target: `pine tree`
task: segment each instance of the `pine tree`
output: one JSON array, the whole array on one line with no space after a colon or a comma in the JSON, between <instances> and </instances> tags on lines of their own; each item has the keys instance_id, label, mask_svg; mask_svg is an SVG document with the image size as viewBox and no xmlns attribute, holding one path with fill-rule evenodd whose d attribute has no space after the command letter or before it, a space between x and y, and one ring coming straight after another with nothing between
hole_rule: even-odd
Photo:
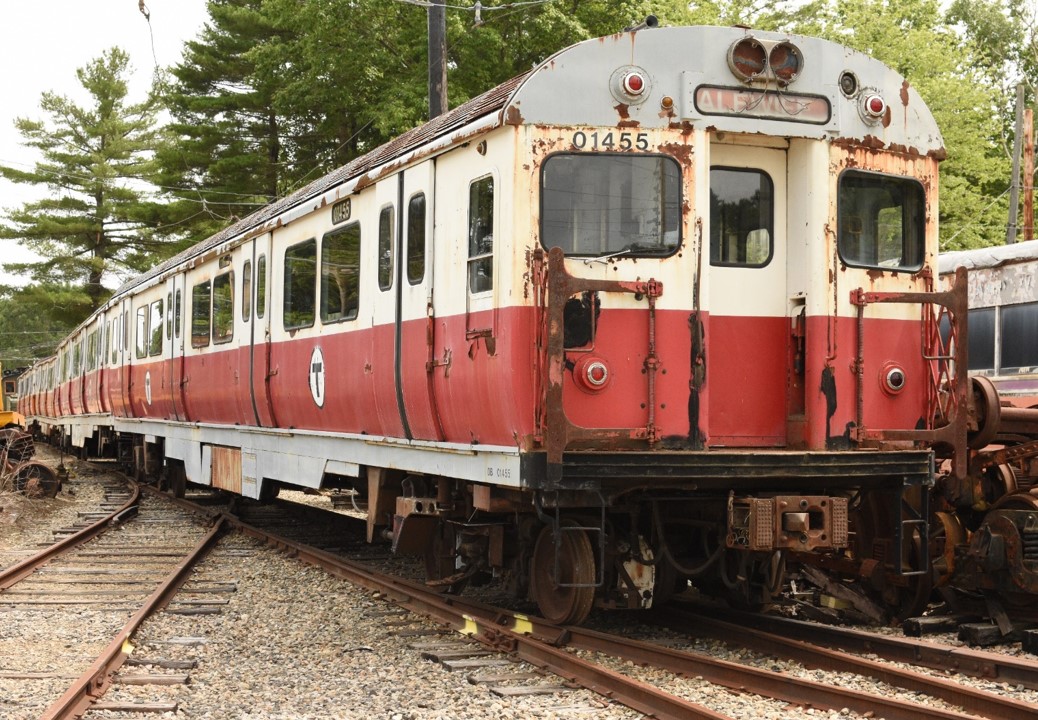
<instances>
[{"instance_id":1,"label":"pine tree","mask_svg":"<svg viewBox=\"0 0 1038 720\"><path fill-rule=\"evenodd\" d=\"M252 58L258 49L284 35L269 19L264 0L210 0L208 8L211 17L198 37L186 44L183 59L169 71L172 77L163 95L172 118L158 152L162 185L171 188L175 200L167 209L167 223L183 228L197 242L277 197L283 189L283 117L278 114L272 102L278 79L264 75Z\"/></svg>"},{"instance_id":2,"label":"pine tree","mask_svg":"<svg viewBox=\"0 0 1038 720\"><path fill-rule=\"evenodd\" d=\"M16 124L26 145L39 151L42 158L28 171L0 165L0 174L13 182L47 187L47 197L7 211L6 222L0 223L0 238L14 239L41 257L40 261L4 265L6 271L28 276L32 282L62 284L81 291L81 300L70 313L84 316L101 305L111 292L104 282L118 281L118 275L141 270L152 261L155 248L147 228L154 211L142 182L151 175L156 103L151 97L137 104L127 104L128 54L115 47L77 71L77 78L90 96L88 107L51 92L42 93L41 104L46 120L17 119Z\"/></svg>"}]
</instances>

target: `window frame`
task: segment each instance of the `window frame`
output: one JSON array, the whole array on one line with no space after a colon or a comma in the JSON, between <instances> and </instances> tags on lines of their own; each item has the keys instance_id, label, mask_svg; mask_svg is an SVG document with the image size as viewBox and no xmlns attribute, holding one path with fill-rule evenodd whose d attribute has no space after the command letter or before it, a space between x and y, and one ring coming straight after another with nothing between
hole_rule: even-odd
<instances>
[{"instance_id":1,"label":"window frame","mask_svg":"<svg viewBox=\"0 0 1038 720\"><path fill-rule=\"evenodd\" d=\"M149 357L153 357L161 355L163 347L164 311L163 299L161 297L149 304L149 342L148 353ZM156 327L156 318L159 320Z\"/></svg>"},{"instance_id":2,"label":"window frame","mask_svg":"<svg viewBox=\"0 0 1038 720\"><path fill-rule=\"evenodd\" d=\"M711 165L708 170L708 175L716 170L721 171L750 174L754 173L761 177L766 178L771 190L770 213L768 232L768 251L765 261L758 263L723 261L715 257L712 234L714 219L710 216L710 235L707 239L710 257L710 266L717 267L747 269L761 269L769 266L774 258L776 242L775 237L776 204L775 181L765 169L757 167L722 165ZM713 183L708 181L711 188ZM712 212L712 208L707 212Z\"/></svg>"},{"instance_id":3,"label":"window frame","mask_svg":"<svg viewBox=\"0 0 1038 720\"><path fill-rule=\"evenodd\" d=\"M545 214L545 170L552 160L559 157L600 158L616 159L621 157L662 159L671 163L677 170L677 206L678 210L677 241L672 250L665 253L651 253L630 251L622 253L621 257L656 259L663 259L672 257L681 251L684 242L683 193L682 170L681 165L673 156L656 152L633 152L629 153L585 152L562 151L549 154L541 162L538 180L539 206L538 243L546 252L550 249L545 245L543 226ZM581 258L590 258L601 257L602 253L566 253L566 257ZM607 251L606 255L614 254Z\"/></svg>"},{"instance_id":4,"label":"window frame","mask_svg":"<svg viewBox=\"0 0 1038 720\"><path fill-rule=\"evenodd\" d=\"M318 263L319 256L316 236L307 239L289 246L285 248L283 259L282 306L282 326L284 330L289 332L314 327L316 323L319 278ZM310 295L311 300L309 316L309 321L293 324L288 324L288 313L291 309L288 285L292 276L289 272L289 253L294 250L311 244L313 248L313 284Z\"/></svg>"},{"instance_id":5,"label":"window frame","mask_svg":"<svg viewBox=\"0 0 1038 720\"><path fill-rule=\"evenodd\" d=\"M406 212L407 212L406 272L409 285L414 286L422 284L425 280L426 270L428 243L427 223L428 219L428 202L424 191L420 191L413 194L408 200ZM416 226L420 228L421 256L421 274L416 276L412 276L413 262L413 246L412 241L415 237L415 230L416 224L413 217L413 209L415 201L421 199L421 222Z\"/></svg>"},{"instance_id":6,"label":"window frame","mask_svg":"<svg viewBox=\"0 0 1038 720\"><path fill-rule=\"evenodd\" d=\"M354 221L330 230L322 236L319 258L318 298L319 314L322 325L328 325L355 320L359 317L359 313L362 297L362 286L361 281L363 262L363 228L360 221ZM330 314L326 315L325 270L325 256L326 248L330 240L335 240L342 236L350 235L355 229L356 233L357 253L356 278L355 282L357 298L357 305L352 313L344 313L338 317L334 317Z\"/></svg>"},{"instance_id":7,"label":"window frame","mask_svg":"<svg viewBox=\"0 0 1038 720\"><path fill-rule=\"evenodd\" d=\"M495 270L494 251L496 246L497 198L497 180L493 172L488 172L469 181L467 202L466 219L467 258L466 263L466 285L469 295L483 295L494 292L494 274ZM491 197L490 206L491 215L490 222L490 251L474 255L473 224L473 192L478 183L490 180ZM473 266L478 263L485 263L488 259L490 264L489 287L473 289Z\"/></svg>"},{"instance_id":8,"label":"window frame","mask_svg":"<svg viewBox=\"0 0 1038 720\"><path fill-rule=\"evenodd\" d=\"M234 313L234 271L230 270L217 275L212 278L211 317L211 325L212 341L214 345L226 344L233 341L235 320ZM228 285L226 300L230 303L229 311L226 315L227 326L218 326L217 319L217 282Z\"/></svg>"},{"instance_id":9,"label":"window frame","mask_svg":"<svg viewBox=\"0 0 1038 720\"><path fill-rule=\"evenodd\" d=\"M926 254L927 196L922 182L916 177L856 168L844 168L838 176L836 186L836 246L839 259L848 267L870 270L914 274L919 272L925 265ZM901 265L893 266L880 263L870 264L849 260L844 253L845 237L842 194L843 182L847 177L870 177L887 180L902 181L915 186L920 201L917 232L919 236L918 255L918 262L911 265ZM906 253L904 216L902 214L902 259ZM877 238L877 244L881 241Z\"/></svg>"},{"instance_id":10,"label":"window frame","mask_svg":"<svg viewBox=\"0 0 1038 720\"><path fill-rule=\"evenodd\" d=\"M208 278L202 282L192 285L191 304L191 347L197 349L201 349L209 346L211 342L212 319L211 314L212 292L212 280ZM202 288L206 288L206 300L205 304L199 303L198 291ZM205 333L199 332L200 328L199 322L205 319ZM204 305L205 311L204 316L197 311Z\"/></svg>"},{"instance_id":11,"label":"window frame","mask_svg":"<svg viewBox=\"0 0 1038 720\"><path fill-rule=\"evenodd\" d=\"M136 359L141 360L148 358L148 350L150 346L149 321L150 315L150 303L145 303L136 308L135 319L135 343L134 354Z\"/></svg>"},{"instance_id":12,"label":"window frame","mask_svg":"<svg viewBox=\"0 0 1038 720\"><path fill-rule=\"evenodd\" d=\"M395 240L396 222L395 206L392 202L381 207L379 211L377 246L377 278L380 291L385 292L393 289L395 278L396 244ZM388 262L385 261L385 256L388 252Z\"/></svg>"}]
</instances>

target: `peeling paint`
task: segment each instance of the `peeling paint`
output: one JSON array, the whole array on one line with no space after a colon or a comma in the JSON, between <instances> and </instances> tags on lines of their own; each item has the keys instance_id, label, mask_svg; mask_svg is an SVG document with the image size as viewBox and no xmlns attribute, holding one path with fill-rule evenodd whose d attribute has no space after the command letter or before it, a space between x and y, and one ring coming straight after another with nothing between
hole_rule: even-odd
<instances>
[{"instance_id":1,"label":"peeling paint","mask_svg":"<svg viewBox=\"0 0 1038 720\"><path fill-rule=\"evenodd\" d=\"M907 107L909 103L909 84L906 79L902 84L900 92L900 98L903 106Z\"/></svg>"},{"instance_id":2,"label":"peeling paint","mask_svg":"<svg viewBox=\"0 0 1038 720\"><path fill-rule=\"evenodd\" d=\"M520 111L515 105L510 105L505 112L505 124L516 126L524 124L524 121Z\"/></svg>"}]
</instances>

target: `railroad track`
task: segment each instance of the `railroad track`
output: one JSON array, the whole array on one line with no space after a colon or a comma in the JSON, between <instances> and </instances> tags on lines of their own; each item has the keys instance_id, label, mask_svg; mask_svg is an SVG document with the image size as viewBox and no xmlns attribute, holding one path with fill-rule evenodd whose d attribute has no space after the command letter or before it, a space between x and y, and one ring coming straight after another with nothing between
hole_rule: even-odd
<instances>
[{"instance_id":1,"label":"railroad track","mask_svg":"<svg viewBox=\"0 0 1038 720\"><path fill-rule=\"evenodd\" d=\"M675 629L680 637L714 637L749 648L764 658L794 659L806 666L852 673L873 684L877 682L937 699L931 705L890 695L838 687L831 682L714 658L700 652L583 628L561 628L498 606L430 592L422 583L385 575L371 567L309 544L318 541L335 551L352 552L360 541L352 518L331 518L312 509L298 510L307 521L294 520L275 507L244 504L241 513L253 523L231 516L224 521L246 535L370 591L400 608L383 610L388 631L412 636L411 650L450 669L469 669L471 681L483 683L498 695L552 693L578 686L656 718L724 718L701 699L712 691L753 694L782 703L838 712L855 712L864 717L911 718L1019 718L1035 715L1038 707L1023 700L963 687L951 680L888 665L875 660L819 648L816 643L792 640L810 630L815 641L835 643L816 624L778 627L767 638L760 626L771 618L752 616L756 634L747 630L751 620L735 618L731 625L719 618L677 610L648 616ZM955 661L962 673L1035 687L1036 671L998 655L961 649L918 650L921 643L858 632L860 646L847 649L883 656L878 647L888 647L891 660L943 667ZM86 694L97 694L111 685L113 663L97 662L87 673ZM445 638L438 630L412 629L418 614L455 633ZM272 533L261 523L286 531L305 529L306 543ZM185 508L212 513L210 509L184 502ZM530 670L516 672L516 661L524 661ZM646 681L643 668L651 669L652 681Z\"/></svg>"},{"instance_id":2,"label":"railroad track","mask_svg":"<svg viewBox=\"0 0 1038 720\"><path fill-rule=\"evenodd\" d=\"M223 528L222 520L211 527L207 517L179 510L171 514L165 502L153 497L142 498L136 484L127 482L125 486L107 485L104 505L97 513L86 513L81 526L57 533L63 537L45 549L0 572L0 618L7 640L61 649L60 656L50 655L38 666L0 671L0 681L18 684L18 691L8 693L9 711L23 717L58 718L78 717L114 684L147 683L153 678L120 670L129 658L131 636L146 618L168 604L185 581L192 567L207 552ZM72 622L79 629L74 637L56 634ZM133 708L111 707L132 712Z\"/></svg>"},{"instance_id":3,"label":"railroad track","mask_svg":"<svg viewBox=\"0 0 1038 720\"><path fill-rule=\"evenodd\" d=\"M678 610L658 614L659 619L691 637L712 636L750 648L767 656L777 656L812 667L849 673L911 693L924 694L940 702L930 705L873 692L863 692L830 683L711 658L705 655L582 628L563 628L501 608L458 597L444 598L416 582L383 576L370 567L233 519L232 523L248 534L345 579L381 593L392 602L451 627L490 648L517 657L545 671L655 717L719 717L714 711L609 668L609 663L581 657L568 650L664 670L678 677L701 678L734 692L752 693L789 703L833 711L846 710L891 719L983 717L1013 719L1035 715L1038 707L1032 703L961 685L949 679L819 647L816 643L790 638L818 635L818 625L804 623L768 634L742 626ZM879 655L878 648L889 648L888 659L942 668L958 668L965 674L1034 687L1038 680L1038 669L1005 656L960 648L927 647L925 643L860 633L859 651ZM448 646L442 659L452 659L452 649Z\"/></svg>"}]
</instances>

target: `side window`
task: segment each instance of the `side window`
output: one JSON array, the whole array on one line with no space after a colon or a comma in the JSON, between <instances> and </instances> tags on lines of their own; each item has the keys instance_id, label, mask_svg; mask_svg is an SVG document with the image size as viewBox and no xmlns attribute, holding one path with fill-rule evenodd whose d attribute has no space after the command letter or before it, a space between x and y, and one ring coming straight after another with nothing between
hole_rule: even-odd
<instances>
[{"instance_id":1,"label":"side window","mask_svg":"<svg viewBox=\"0 0 1038 720\"><path fill-rule=\"evenodd\" d=\"M244 322L249 322L251 318L252 298L252 263L250 259L244 263L242 275L242 296L241 300L242 312L242 318Z\"/></svg>"},{"instance_id":2,"label":"side window","mask_svg":"<svg viewBox=\"0 0 1038 720\"><path fill-rule=\"evenodd\" d=\"M160 355L162 351L163 339L163 301L160 299L151 303L150 330L150 340L149 355L153 356Z\"/></svg>"},{"instance_id":3,"label":"side window","mask_svg":"<svg viewBox=\"0 0 1038 720\"><path fill-rule=\"evenodd\" d=\"M968 312L968 370L993 370L995 366L995 343L996 309L992 308L973 309Z\"/></svg>"},{"instance_id":4,"label":"side window","mask_svg":"<svg viewBox=\"0 0 1038 720\"><path fill-rule=\"evenodd\" d=\"M849 266L881 268L898 271L916 271L922 267L925 242L925 194L922 185L915 179L847 169L839 177L837 214L838 232L838 247L840 258Z\"/></svg>"},{"instance_id":5,"label":"side window","mask_svg":"<svg viewBox=\"0 0 1038 720\"><path fill-rule=\"evenodd\" d=\"M191 341L192 347L199 348L208 346L210 342L210 314L212 290L210 280L197 285L192 288L191 329Z\"/></svg>"},{"instance_id":6,"label":"side window","mask_svg":"<svg viewBox=\"0 0 1038 720\"><path fill-rule=\"evenodd\" d=\"M321 258L321 319L324 324L357 318L359 308L361 230L359 223L354 223L323 236Z\"/></svg>"},{"instance_id":7,"label":"side window","mask_svg":"<svg viewBox=\"0 0 1038 720\"><path fill-rule=\"evenodd\" d=\"M394 244L393 240L394 230L394 207L390 205L385 207L380 211L379 222L378 249L378 278L379 288L384 291L392 288L393 282L394 256Z\"/></svg>"},{"instance_id":8,"label":"side window","mask_svg":"<svg viewBox=\"0 0 1038 720\"><path fill-rule=\"evenodd\" d=\"M149 341L148 340L148 306L137 307L136 316L136 333L135 337L136 341L135 345L137 359L147 358Z\"/></svg>"},{"instance_id":9,"label":"side window","mask_svg":"<svg viewBox=\"0 0 1038 720\"><path fill-rule=\"evenodd\" d=\"M173 295L171 291L167 296L166 307L167 311L166 330L166 336L167 340L172 340L173 334L172 335L173 325Z\"/></svg>"},{"instance_id":10,"label":"side window","mask_svg":"<svg viewBox=\"0 0 1038 720\"><path fill-rule=\"evenodd\" d=\"M424 194L419 193L411 198L408 205L407 264L407 272L408 282L413 285L423 282L425 271L426 245L426 202Z\"/></svg>"},{"instance_id":11,"label":"side window","mask_svg":"<svg viewBox=\"0 0 1038 720\"><path fill-rule=\"evenodd\" d=\"M177 288L175 296L174 329L175 337L179 338L181 334L181 317L182 297L181 290Z\"/></svg>"},{"instance_id":12,"label":"side window","mask_svg":"<svg viewBox=\"0 0 1038 720\"><path fill-rule=\"evenodd\" d=\"M287 248L285 255L283 299L283 322L285 330L313 326L315 318L316 271L316 239L311 239Z\"/></svg>"},{"instance_id":13,"label":"side window","mask_svg":"<svg viewBox=\"0 0 1038 720\"><path fill-rule=\"evenodd\" d=\"M266 259L265 254L261 254L257 260L256 295L256 316L261 319L265 316L266 285Z\"/></svg>"},{"instance_id":14,"label":"side window","mask_svg":"<svg viewBox=\"0 0 1038 720\"><path fill-rule=\"evenodd\" d=\"M97 348L97 335L96 331L88 333L87 344L86 371L92 371L96 368Z\"/></svg>"},{"instance_id":15,"label":"side window","mask_svg":"<svg viewBox=\"0 0 1038 720\"><path fill-rule=\"evenodd\" d=\"M114 363L115 361L111 346L112 322L108 322L105 326L105 330L104 334L105 340L103 351L103 356L106 362L108 357L112 358L111 362Z\"/></svg>"},{"instance_id":16,"label":"side window","mask_svg":"<svg viewBox=\"0 0 1038 720\"><path fill-rule=\"evenodd\" d=\"M212 302L213 342L219 344L231 341L233 337L234 317L233 307L234 287L234 275L232 271L220 275L214 278L212 286Z\"/></svg>"},{"instance_id":17,"label":"side window","mask_svg":"<svg viewBox=\"0 0 1038 720\"><path fill-rule=\"evenodd\" d=\"M1024 372L1029 372L1038 366L1038 303L1025 303L1001 307L1001 354L1000 371L1010 370Z\"/></svg>"},{"instance_id":18,"label":"side window","mask_svg":"<svg viewBox=\"0 0 1038 720\"><path fill-rule=\"evenodd\" d=\"M493 286L493 228L494 186L493 177L488 176L471 182L469 196L468 225L469 255L468 264L468 279L470 292L475 293L492 290Z\"/></svg>"},{"instance_id":19,"label":"side window","mask_svg":"<svg viewBox=\"0 0 1038 720\"><path fill-rule=\"evenodd\" d=\"M763 267L769 263L773 253L774 189L771 177L760 170L716 167L710 169L710 218L711 266Z\"/></svg>"}]
</instances>

